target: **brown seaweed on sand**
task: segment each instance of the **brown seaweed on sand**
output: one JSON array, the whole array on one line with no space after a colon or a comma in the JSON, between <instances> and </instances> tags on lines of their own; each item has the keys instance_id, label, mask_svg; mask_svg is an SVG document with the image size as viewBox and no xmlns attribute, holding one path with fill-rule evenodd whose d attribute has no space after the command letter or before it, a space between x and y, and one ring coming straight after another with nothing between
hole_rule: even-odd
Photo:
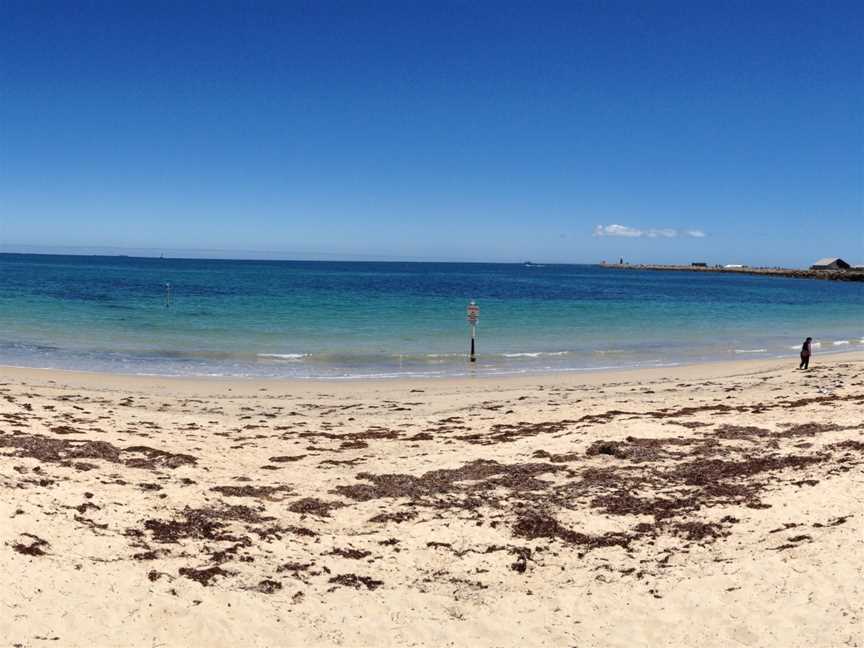
<instances>
[{"instance_id":1,"label":"brown seaweed on sand","mask_svg":"<svg viewBox=\"0 0 864 648\"><path fill-rule=\"evenodd\" d=\"M208 568L198 569L186 567L179 568L179 574L197 582L204 586L209 586L211 581L218 576L227 576L231 574L218 566L214 566Z\"/></svg>"},{"instance_id":2,"label":"brown seaweed on sand","mask_svg":"<svg viewBox=\"0 0 864 648\"><path fill-rule=\"evenodd\" d=\"M41 556L46 554L45 548L50 546L47 541L35 535L28 533L22 533L21 536L31 539L28 545L23 542L13 544L12 547L16 552L26 555L35 556Z\"/></svg>"},{"instance_id":3,"label":"brown seaweed on sand","mask_svg":"<svg viewBox=\"0 0 864 648\"><path fill-rule=\"evenodd\" d=\"M272 594L282 589L282 583L271 579L264 579L257 584L254 589L261 593L268 594Z\"/></svg>"},{"instance_id":4,"label":"brown seaweed on sand","mask_svg":"<svg viewBox=\"0 0 864 648\"><path fill-rule=\"evenodd\" d=\"M502 443L509 443L525 437L556 433L566 429L577 421L565 419L566 420L534 423L522 422L514 424L496 424L492 426L489 433L478 433L454 437L472 444L487 445Z\"/></svg>"},{"instance_id":5,"label":"brown seaweed on sand","mask_svg":"<svg viewBox=\"0 0 864 648\"><path fill-rule=\"evenodd\" d=\"M176 543L184 539L199 539L229 541L239 541L237 537L226 532L226 522L232 521L252 523L256 524L274 518L266 518L261 516L254 510L244 506L231 506L220 509L201 508L193 509L188 507L181 511L178 517L168 520L161 520L153 519L145 521L144 528L151 532L154 540L160 543Z\"/></svg>"},{"instance_id":6,"label":"brown seaweed on sand","mask_svg":"<svg viewBox=\"0 0 864 648\"><path fill-rule=\"evenodd\" d=\"M315 515L323 517L329 517L331 510L343 507L345 504L340 501L325 501L310 497L294 501L287 509L292 512L306 515L307 514Z\"/></svg>"},{"instance_id":7,"label":"brown seaweed on sand","mask_svg":"<svg viewBox=\"0 0 864 648\"><path fill-rule=\"evenodd\" d=\"M811 456L790 455L786 456L774 455L755 457L742 461L728 461L716 459L699 459L682 465L676 468L671 474L682 479L689 485L708 485L725 479L747 477L766 472L788 469L799 469L823 462L829 457L820 454Z\"/></svg>"},{"instance_id":8,"label":"brown seaweed on sand","mask_svg":"<svg viewBox=\"0 0 864 648\"><path fill-rule=\"evenodd\" d=\"M15 456L34 458L44 462L61 463L76 459L99 459L112 463L124 463L130 467L150 469L165 468L173 469L183 465L195 464L197 459L190 455L172 453L144 446L133 446L123 449L104 441L68 439L62 439L36 434L17 433L12 435L0 433L0 447L10 447L15 449Z\"/></svg>"},{"instance_id":9,"label":"brown seaweed on sand","mask_svg":"<svg viewBox=\"0 0 864 648\"><path fill-rule=\"evenodd\" d=\"M367 590L374 590L383 585L383 581L378 580L365 576L359 576L352 573L343 574L330 578L328 582L347 587L351 587L356 589L360 589L365 586Z\"/></svg>"},{"instance_id":10,"label":"brown seaweed on sand","mask_svg":"<svg viewBox=\"0 0 864 648\"><path fill-rule=\"evenodd\" d=\"M390 522L399 523L409 521L415 519L418 515L417 511L409 510L404 511L388 512L378 514L369 519L369 522L378 523L386 523Z\"/></svg>"},{"instance_id":11,"label":"brown seaweed on sand","mask_svg":"<svg viewBox=\"0 0 864 648\"><path fill-rule=\"evenodd\" d=\"M371 555L371 552L352 548L335 548L326 555L334 555L353 560L357 560L365 558Z\"/></svg>"},{"instance_id":12,"label":"brown seaweed on sand","mask_svg":"<svg viewBox=\"0 0 864 648\"><path fill-rule=\"evenodd\" d=\"M613 456L620 459L626 459L636 463L654 461L664 458L680 458L686 455L683 451L674 452L666 446L698 446L697 451L704 452L716 445L717 441L693 439L684 439L675 437L659 438L642 438L629 436L623 441L611 441L599 440L592 443L586 451L587 456L606 455Z\"/></svg>"},{"instance_id":13,"label":"brown seaweed on sand","mask_svg":"<svg viewBox=\"0 0 864 648\"><path fill-rule=\"evenodd\" d=\"M259 486L246 485L242 486L215 486L209 490L218 492L226 496L235 497L250 497L264 499L274 499L274 494L282 492L287 493L293 492L293 489L287 486Z\"/></svg>"},{"instance_id":14,"label":"brown seaweed on sand","mask_svg":"<svg viewBox=\"0 0 864 648\"><path fill-rule=\"evenodd\" d=\"M545 463L503 464L490 460L476 460L456 469L444 469L427 472L418 477L404 474L380 474L360 473L356 477L371 483L336 486L334 492L358 501L367 501L380 498L395 498L408 497L416 500L431 496L450 493L480 492L501 487L524 491L545 489L550 483L536 479L539 474L563 470L563 466ZM467 481L472 483L468 486L461 483Z\"/></svg>"},{"instance_id":15,"label":"brown seaweed on sand","mask_svg":"<svg viewBox=\"0 0 864 648\"><path fill-rule=\"evenodd\" d=\"M600 509L607 513L614 515L654 515L655 521L679 515L700 509L700 498L694 496L671 498L661 498L637 497L625 492L618 492L613 494L595 497L590 503L591 507Z\"/></svg>"},{"instance_id":16,"label":"brown seaweed on sand","mask_svg":"<svg viewBox=\"0 0 864 648\"><path fill-rule=\"evenodd\" d=\"M548 513L543 511L526 511L519 515L513 527L514 536L530 539L543 538L554 538L570 544L576 544L591 548L608 547L613 546L628 547L633 538L629 535L614 533L608 533L596 536L591 536L574 531L562 526L557 520Z\"/></svg>"},{"instance_id":17,"label":"brown seaweed on sand","mask_svg":"<svg viewBox=\"0 0 864 648\"><path fill-rule=\"evenodd\" d=\"M719 523L709 523L698 521L688 521L673 525L672 529L675 534L685 537L687 540L696 541L706 540L710 541L730 534Z\"/></svg>"},{"instance_id":18,"label":"brown seaweed on sand","mask_svg":"<svg viewBox=\"0 0 864 648\"><path fill-rule=\"evenodd\" d=\"M150 469L163 468L175 469L184 465L193 465L197 463L197 459L193 455L173 453L145 446L134 446L123 449L125 464L131 467ZM140 457L125 458L125 453L144 455Z\"/></svg>"}]
</instances>

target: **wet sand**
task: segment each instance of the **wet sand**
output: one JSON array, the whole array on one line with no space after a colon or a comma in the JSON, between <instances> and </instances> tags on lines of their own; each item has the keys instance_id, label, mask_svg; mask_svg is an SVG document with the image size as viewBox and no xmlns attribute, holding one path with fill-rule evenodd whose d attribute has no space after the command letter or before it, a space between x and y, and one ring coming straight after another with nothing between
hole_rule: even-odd
<instances>
[{"instance_id":1,"label":"wet sand","mask_svg":"<svg viewBox=\"0 0 864 648\"><path fill-rule=\"evenodd\" d=\"M2 369L0 383L0 635L8 645L33 646L464 646L864 646L864 353L816 357L809 372L795 371L795 360L754 361L614 373L499 379L363 383L193 380Z\"/></svg>"}]
</instances>

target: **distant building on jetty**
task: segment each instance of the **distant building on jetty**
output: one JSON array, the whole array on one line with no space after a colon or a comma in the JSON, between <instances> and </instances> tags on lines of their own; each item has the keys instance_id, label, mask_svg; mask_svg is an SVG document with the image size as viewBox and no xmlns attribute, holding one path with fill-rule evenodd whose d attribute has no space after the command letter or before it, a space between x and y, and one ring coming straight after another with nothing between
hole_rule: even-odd
<instances>
[{"instance_id":1,"label":"distant building on jetty","mask_svg":"<svg viewBox=\"0 0 864 648\"><path fill-rule=\"evenodd\" d=\"M693 262L688 265L662 264L609 264L604 261L601 266L609 269L708 272L731 273L754 275L790 277L841 281L864 282L864 268L857 266L853 266L839 258L822 259L806 270L775 267L754 267L738 264L729 264L725 266L719 264L711 266L704 262Z\"/></svg>"},{"instance_id":2,"label":"distant building on jetty","mask_svg":"<svg viewBox=\"0 0 864 648\"><path fill-rule=\"evenodd\" d=\"M812 265L810 267L811 270L849 270L851 265L840 258L824 258L817 261Z\"/></svg>"}]
</instances>

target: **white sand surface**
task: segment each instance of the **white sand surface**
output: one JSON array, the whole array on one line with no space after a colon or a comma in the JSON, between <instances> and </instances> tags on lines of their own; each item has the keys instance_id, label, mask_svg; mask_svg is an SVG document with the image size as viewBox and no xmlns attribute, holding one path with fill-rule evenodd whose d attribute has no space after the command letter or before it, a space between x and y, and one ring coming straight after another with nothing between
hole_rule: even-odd
<instances>
[{"instance_id":1,"label":"white sand surface","mask_svg":"<svg viewBox=\"0 0 864 648\"><path fill-rule=\"evenodd\" d=\"M514 378L371 382L227 381L122 376L5 368L0 378L0 641L11 646L734 646L830 647L864 644L864 353L815 357L810 372L797 372L794 361L764 360L625 372Z\"/></svg>"}]
</instances>

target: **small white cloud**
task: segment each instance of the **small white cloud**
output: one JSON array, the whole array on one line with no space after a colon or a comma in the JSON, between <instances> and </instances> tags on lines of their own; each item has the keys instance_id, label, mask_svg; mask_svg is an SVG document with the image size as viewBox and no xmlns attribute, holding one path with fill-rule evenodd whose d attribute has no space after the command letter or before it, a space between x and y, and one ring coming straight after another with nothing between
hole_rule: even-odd
<instances>
[{"instance_id":1,"label":"small white cloud","mask_svg":"<svg viewBox=\"0 0 864 648\"><path fill-rule=\"evenodd\" d=\"M603 237L607 236L637 238L643 237L648 238L675 238L679 237L688 238L703 238L707 236L702 230L694 229L652 228L644 230L617 224L612 224L608 225L596 225L592 233L596 237Z\"/></svg>"},{"instance_id":2,"label":"small white cloud","mask_svg":"<svg viewBox=\"0 0 864 648\"><path fill-rule=\"evenodd\" d=\"M665 238L674 238L678 236L678 231L674 229L669 228L653 229L653 228L646 231L645 235L651 238L656 238L660 237Z\"/></svg>"},{"instance_id":3,"label":"small white cloud","mask_svg":"<svg viewBox=\"0 0 864 648\"><path fill-rule=\"evenodd\" d=\"M631 237L641 237L643 234L642 230L616 224L605 225L597 225L594 229L594 236L608 236Z\"/></svg>"}]
</instances>

